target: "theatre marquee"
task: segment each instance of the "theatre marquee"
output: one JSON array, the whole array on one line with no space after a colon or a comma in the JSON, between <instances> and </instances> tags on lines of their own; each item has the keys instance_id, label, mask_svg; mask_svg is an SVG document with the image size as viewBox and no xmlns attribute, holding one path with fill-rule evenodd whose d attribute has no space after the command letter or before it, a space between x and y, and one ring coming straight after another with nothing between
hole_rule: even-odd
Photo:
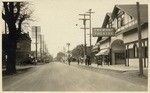
<instances>
[{"instance_id":1,"label":"theatre marquee","mask_svg":"<svg viewBox=\"0 0 150 93\"><path fill-rule=\"evenodd\" d=\"M111 28L94 28L92 29L93 33L92 32L93 36L93 37L106 36L107 37L111 36L115 36L115 29Z\"/></svg>"}]
</instances>

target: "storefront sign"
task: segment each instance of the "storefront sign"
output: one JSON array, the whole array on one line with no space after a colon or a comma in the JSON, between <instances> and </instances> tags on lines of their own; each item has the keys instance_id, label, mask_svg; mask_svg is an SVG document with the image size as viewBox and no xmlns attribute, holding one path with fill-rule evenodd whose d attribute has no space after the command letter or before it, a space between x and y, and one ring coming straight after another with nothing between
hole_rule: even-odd
<instances>
[{"instance_id":1,"label":"storefront sign","mask_svg":"<svg viewBox=\"0 0 150 93\"><path fill-rule=\"evenodd\" d=\"M115 29L111 28L93 28L92 32L93 30L93 37L106 36L106 37L109 36L115 36Z\"/></svg>"}]
</instances>

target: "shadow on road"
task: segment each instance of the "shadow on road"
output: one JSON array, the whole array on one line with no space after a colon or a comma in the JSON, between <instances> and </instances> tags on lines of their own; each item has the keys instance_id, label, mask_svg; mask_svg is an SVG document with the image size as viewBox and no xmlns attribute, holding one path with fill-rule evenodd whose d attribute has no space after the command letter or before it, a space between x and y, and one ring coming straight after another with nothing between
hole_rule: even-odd
<instances>
[{"instance_id":1,"label":"shadow on road","mask_svg":"<svg viewBox=\"0 0 150 93\"><path fill-rule=\"evenodd\" d=\"M15 75L21 74L26 72L30 69L34 67L25 67L23 68L18 69L17 68L16 73L12 74L7 74L5 69L4 71L3 69L2 73L2 76L8 76L16 74Z\"/></svg>"}]
</instances>

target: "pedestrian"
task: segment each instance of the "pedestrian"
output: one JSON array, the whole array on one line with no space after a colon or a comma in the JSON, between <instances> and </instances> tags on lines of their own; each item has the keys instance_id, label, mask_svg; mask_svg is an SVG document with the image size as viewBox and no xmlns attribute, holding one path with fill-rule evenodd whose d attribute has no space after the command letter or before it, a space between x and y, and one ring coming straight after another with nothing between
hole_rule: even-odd
<instances>
[{"instance_id":1,"label":"pedestrian","mask_svg":"<svg viewBox=\"0 0 150 93\"><path fill-rule=\"evenodd\" d=\"M70 66L71 59L70 55L68 55L68 62Z\"/></svg>"},{"instance_id":2,"label":"pedestrian","mask_svg":"<svg viewBox=\"0 0 150 93\"><path fill-rule=\"evenodd\" d=\"M87 56L88 67L90 64L90 56Z\"/></svg>"},{"instance_id":3,"label":"pedestrian","mask_svg":"<svg viewBox=\"0 0 150 93\"><path fill-rule=\"evenodd\" d=\"M87 55L84 56L85 64L86 66L87 64Z\"/></svg>"},{"instance_id":4,"label":"pedestrian","mask_svg":"<svg viewBox=\"0 0 150 93\"><path fill-rule=\"evenodd\" d=\"M78 62L78 66L79 64L79 58L77 60Z\"/></svg>"},{"instance_id":5,"label":"pedestrian","mask_svg":"<svg viewBox=\"0 0 150 93\"><path fill-rule=\"evenodd\" d=\"M37 59L35 57L34 59L33 62L34 60L34 65L38 64L37 63Z\"/></svg>"}]
</instances>

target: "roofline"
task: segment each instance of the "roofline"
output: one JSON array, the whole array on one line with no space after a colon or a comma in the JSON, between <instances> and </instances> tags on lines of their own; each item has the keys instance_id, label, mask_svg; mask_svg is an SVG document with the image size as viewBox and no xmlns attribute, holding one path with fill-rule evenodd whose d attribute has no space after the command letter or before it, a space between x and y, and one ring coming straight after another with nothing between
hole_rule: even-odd
<instances>
[{"instance_id":1,"label":"roofline","mask_svg":"<svg viewBox=\"0 0 150 93\"><path fill-rule=\"evenodd\" d=\"M102 26L103 27L105 27L106 22L108 18L109 16L110 18L112 13L108 12L107 12L104 19Z\"/></svg>"}]
</instances>

